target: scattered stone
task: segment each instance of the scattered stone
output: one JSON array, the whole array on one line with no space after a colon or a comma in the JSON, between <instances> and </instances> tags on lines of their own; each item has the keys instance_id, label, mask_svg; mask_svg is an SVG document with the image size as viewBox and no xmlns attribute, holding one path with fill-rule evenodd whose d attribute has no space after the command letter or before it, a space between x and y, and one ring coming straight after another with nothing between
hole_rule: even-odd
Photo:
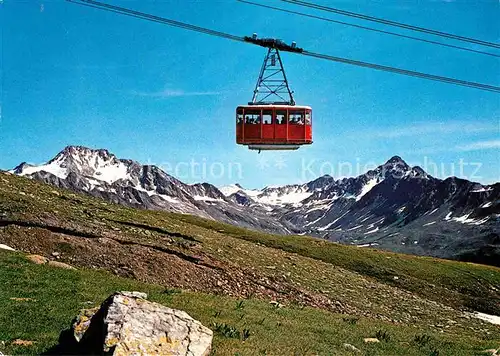
<instances>
[{"instance_id":1,"label":"scattered stone","mask_svg":"<svg viewBox=\"0 0 500 356\"><path fill-rule=\"evenodd\" d=\"M34 341L23 340L21 339L16 339L11 343L12 345L21 346L29 346L33 345Z\"/></svg>"},{"instance_id":2,"label":"scattered stone","mask_svg":"<svg viewBox=\"0 0 500 356\"><path fill-rule=\"evenodd\" d=\"M346 343L344 343L343 346L345 349L356 352L361 352L361 350L360 350L354 346L350 344Z\"/></svg>"},{"instance_id":3,"label":"scattered stone","mask_svg":"<svg viewBox=\"0 0 500 356\"><path fill-rule=\"evenodd\" d=\"M393 279L395 280L399 280L399 277L398 276L394 276Z\"/></svg>"},{"instance_id":4,"label":"scattered stone","mask_svg":"<svg viewBox=\"0 0 500 356\"><path fill-rule=\"evenodd\" d=\"M380 341L376 338L364 338L364 342L367 343L379 343Z\"/></svg>"},{"instance_id":5,"label":"scattered stone","mask_svg":"<svg viewBox=\"0 0 500 356\"><path fill-rule=\"evenodd\" d=\"M36 264L44 264L48 262L48 259L45 257L39 255L33 254L31 255L27 255L26 258L32 262Z\"/></svg>"},{"instance_id":6,"label":"scattered stone","mask_svg":"<svg viewBox=\"0 0 500 356\"><path fill-rule=\"evenodd\" d=\"M56 257L60 256L60 253L58 252L52 252L52 254L50 254L54 257Z\"/></svg>"},{"instance_id":7,"label":"scattered stone","mask_svg":"<svg viewBox=\"0 0 500 356\"><path fill-rule=\"evenodd\" d=\"M281 308L285 306L276 301L271 301L270 304L278 308Z\"/></svg>"},{"instance_id":8,"label":"scattered stone","mask_svg":"<svg viewBox=\"0 0 500 356\"><path fill-rule=\"evenodd\" d=\"M15 297L11 297L10 300L17 301L31 301L36 302L36 299L30 298Z\"/></svg>"},{"instance_id":9,"label":"scattered stone","mask_svg":"<svg viewBox=\"0 0 500 356\"><path fill-rule=\"evenodd\" d=\"M491 356L498 356L499 354L500 349L486 349L488 350L483 350L482 353L491 354Z\"/></svg>"},{"instance_id":10,"label":"scattered stone","mask_svg":"<svg viewBox=\"0 0 500 356\"><path fill-rule=\"evenodd\" d=\"M52 190L51 193L56 195L59 196L60 196L60 193L55 190Z\"/></svg>"},{"instance_id":11,"label":"scattered stone","mask_svg":"<svg viewBox=\"0 0 500 356\"><path fill-rule=\"evenodd\" d=\"M166 307L160 304L148 301L146 293L134 292L117 292L106 299L100 307L82 310L75 320L72 326L71 340L65 340L72 349L64 349L63 345L58 345L64 354L74 350L85 354L130 355L171 355L208 356L210 352L213 334L211 330L207 328L184 312Z\"/></svg>"},{"instance_id":12,"label":"scattered stone","mask_svg":"<svg viewBox=\"0 0 500 356\"><path fill-rule=\"evenodd\" d=\"M10 251L14 251L16 250L11 247L4 244L0 244L0 249L8 250Z\"/></svg>"},{"instance_id":13,"label":"scattered stone","mask_svg":"<svg viewBox=\"0 0 500 356\"><path fill-rule=\"evenodd\" d=\"M68 264L62 262L56 261L49 261L48 264L50 266L67 269L70 269L75 270L76 268Z\"/></svg>"}]
</instances>

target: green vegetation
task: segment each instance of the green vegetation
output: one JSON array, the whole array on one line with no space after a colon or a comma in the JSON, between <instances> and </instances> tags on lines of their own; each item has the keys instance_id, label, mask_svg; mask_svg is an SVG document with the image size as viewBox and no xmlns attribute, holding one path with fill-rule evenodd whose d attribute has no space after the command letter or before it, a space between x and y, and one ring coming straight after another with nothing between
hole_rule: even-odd
<instances>
[{"instance_id":1,"label":"green vegetation","mask_svg":"<svg viewBox=\"0 0 500 356\"><path fill-rule=\"evenodd\" d=\"M222 230L225 234L273 248L280 249L316 259L374 278L383 283L388 283L440 302L444 301L455 307L462 305L480 311L500 315L500 272L498 268L490 266L426 257L407 255L372 249L337 244L305 236L285 236L268 234L223 224L193 216L179 214L176 219L206 228L218 231ZM393 276L399 276L396 281Z\"/></svg>"},{"instance_id":2,"label":"green vegetation","mask_svg":"<svg viewBox=\"0 0 500 356\"><path fill-rule=\"evenodd\" d=\"M214 331L214 355L281 355L296 354L345 355L352 353L343 344L349 344L370 355L480 355L481 350L500 347L499 327L471 317L464 312L474 310L500 315L500 269L488 266L407 255L341 245L303 236L281 236L252 231L188 215L132 209L0 172L0 242L21 251L37 254L75 266L79 270L65 270L30 263L19 253L0 251L0 352L7 354L39 354L55 344L61 331L67 328L79 309L96 306L115 290L134 290L147 292L151 300L186 311ZM32 345L13 345L16 339L34 341ZM364 343L363 338L378 337L380 343Z\"/></svg>"},{"instance_id":3,"label":"green vegetation","mask_svg":"<svg viewBox=\"0 0 500 356\"><path fill-rule=\"evenodd\" d=\"M0 351L7 354L38 354L56 344L60 331L69 327L72 319L80 309L96 306L115 290L138 290L148 293L149 299L174 308L182 309L214 330L213 355L287 355L298 354L349 355L343 344L348 343L371 355L429 355L431 349L438 350L439 355L480 355L481 350L499 346L499 337L488 340L473 334L446 334L435 332L422 336L416 328L410 325L401 326L361 317L356 323L346 322L342 316L318 309L291 307L276 308L265 301L251 299L245 300L245 309L235 309L236 298L183 291L164 293L164 287L142 283L93 270L68 270L30 263L20 254L0 250L0 300L2 304L0 311ZM362 343L365 337L384 335L391 335L383 342L372 344ZM29 346L15 346L10 343L17 339L34 342ZM30 298L25 300L16 300L11 298Z\"/></svg>"}]
</instances>

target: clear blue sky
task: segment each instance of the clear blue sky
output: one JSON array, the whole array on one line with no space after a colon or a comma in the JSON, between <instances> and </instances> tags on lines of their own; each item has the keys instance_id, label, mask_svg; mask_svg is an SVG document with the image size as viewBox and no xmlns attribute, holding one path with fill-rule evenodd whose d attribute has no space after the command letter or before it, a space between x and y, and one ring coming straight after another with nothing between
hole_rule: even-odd
<instances>
[{"instance_id":1,"label":"clear blue sky","mask_svg":"<svg viewBox=\"0 0 500 356\"><path fill-rule=\"evenodd\" d=\"M4 0L0 5L2 37L1 76L0 169L9 169L21 162L42 163L51 158L67 144L109 149L119 157L160 165L186 182L207 181L219 185L237 182L249 187L301 182L325 172L338 176L360 174L368 163L381 164L394 155L399 155L409 163L425 165L437 176L462 175L484 183L500 181L500 95L487 92L406 77L290 54L282 55L298 104L313 106L314 144L294 152L265 152L260 155L234 143L234 111L236 106L248 102L265 52L263 48L207 36L61 1ZM131 0L112 3L243 36L257 32L259 36L278 37L312 51L496 85L500 85L500 59L449 49L254 7L231 0L211 1L146 1ZM450 1L322 1L336 7L494 42L500 41L499 1ZM338 169L341 162L350 162L355 165L351 172ZM345 21L363 23L331 14L315 13ZM467 164L460 175L459 168L461 158ZM275 6L292 7L273 0ZM191 160L201 165L191 167Z\"/></svg>"}]
</instances>

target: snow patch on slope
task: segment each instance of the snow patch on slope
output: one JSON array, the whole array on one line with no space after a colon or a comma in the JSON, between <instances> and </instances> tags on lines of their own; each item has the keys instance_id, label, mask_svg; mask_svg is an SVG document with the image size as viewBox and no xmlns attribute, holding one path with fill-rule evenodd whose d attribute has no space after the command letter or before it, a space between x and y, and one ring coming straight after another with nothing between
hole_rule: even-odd
<instances>
[{"instance_id":1,"label":"snow patch on slope","mask_svg":"<svg viewBox=\"0 0 500 356\"><path fill-rule=\"evenodd\" d=\"M225 186L218 188L224 196L228 197L231 195L239 192L244 194L252 198L255 198L263 192L261 190L253 189L245 189L240 186L237 184L230 184L232 185Z\"/></svg>"},{"instance_id":2,"label":"snow patch on slope","mask_svg":"<svg viewBox=\"0 0 500 356\"><path fill-rule=\"evenodd\" d=\"M170 203L177 204L182 203L178 199L171 197L167 195L158 194L157 196L158 196L166 201Z\"/></svg>"},{"instance_id":3,"label":"snow patch on slope","mask_svg":"<svg viewBox=\"0 0 500 356\"><path fill-rule=\"evenodd\" d=\"M372 189L378 184L382 181L379 181L377 177L373 177L375 178L370 179L362 188L360 193L355 197L356 201L358 201Z\"/></svg>"},{"instance_id":4,"label":"snow patch on slope","mask_svg":"<svg viewBox=\"0 0 500 356\"><path fill-rule=\"evenodd\" d=\"M260 203L271 205L280 205L293 204L297 204L304 200L313 194L309 192L294 192L286 194L280 195L276 192L273 192L269 194L264 196L258 196L257 198Z\"/></svg>"},{"instance_id":5,"label":"snow patch on slope","mask_svg":"<svg viewBox=\"0 0 500 356\"><path fill-rule=\"evenodd\" d=\"M369 231L364 234L366 235L371 234L377 232L379 229L379 227L378 227L374 228L375 229Z\"/></svg>"},{"instance_id":6,"label":"snow patch on slope","mask_svg":"<svg viewBox=\"0 0 500 356\"><path fill-rule=\"evenodd\" d=\"M469 213L462 216L460 217L450 219L464 224L469 224L480 225L489 220L489 217L485 217L485 218L479 220L471 218L468 217L472 214Z\"/></svg>"},{"instance_id":7,"label":"snow patch on slope","mask_svg":"<svg viewBox=\"0 0 500 356\"><path fill-rule=\"evenodd\" d=\"M346 212L336 219L330 223L323 227L317 229L320 231L324 231L328 229L332 226L343 217L350 211L346 211Z\"/></svg>"},{"instance_id":8,"label":"snow patch on slope","mask_svg":"<svg viewBox=\"0 0 500 356\"><path fill-rule=\"evenodd\" d=\"M485 192L491 191L494 189L491 187L486 187L488 188L482 187L474 190L469 191L472 193L474 193Z\"/></svg>"},{"instance_id":9,"label":"snow patch on slope","mask_svg":"<svg viewBox=\"0 0 500 356\"><path fill-rule=\"evenodd\" d=\"M127 166L121 162L114 164L110 164L106 163L102 165L98 165L92 177L95 179L103 181L109 184L117 181L121 179L128 179L130 178L127 171Z\"/></svg>"},{"instance_id":10,"label":"snow patch on slope","mask_svg":"<svg viewBox=\"0 0 500 356\"><path fill-rule=\"evenodd\" d=\"M62 163L59 161L53 161L53 162L46 164L38 166L25 167L19 175L23 176L32 174L43 171L50 173L62 179L66 179L68 175L68 172L66 168L61 167L60 163Z\"/></svg>"},{"instance_id":11,"label":"snow patch on slope","mask_svg":"<svg viewBox=\"0 0 500 356\"><path fill-rule=\"evenodd\" d=\"M231 184L231 185L220 187L219 188L219 189L223 195L224 195L227 197L243 189L239 186L235 184Z\"/></svg>"},{"instance_id":12,"label":"snow patch on slope","mask_svg":"<svg viewBox=\"0 0 500 356\"><path fill-rule=\"evenodd\" d=\"M347 231L351 231L356 230L362 227L363 227L363 225L359 225L357 226L356 226L347 230Z\"/></svg>"},{"instance_id":13,"label":"snow patch on slope","mask_svg":"<svg viewBox=\"0 0 500 356\"><path fill-rule=\"evenodd\" d=\"M193 195L193 199L197 201L214 202L224 202L224 200L220 199L213 198L211 197L195 195L194 197Z\"/></svg>"},{"instance_id":14,"label":"snow patch on slope","mask_svg":"<svg viewBox=\"0 0 500 356\"><path fill-rule=\"evenodd\" d=\"M435 213L439 208L437 208L433 209L431 212L427 212L423 215L431 215Z\"/></svg>"}]
</instances>

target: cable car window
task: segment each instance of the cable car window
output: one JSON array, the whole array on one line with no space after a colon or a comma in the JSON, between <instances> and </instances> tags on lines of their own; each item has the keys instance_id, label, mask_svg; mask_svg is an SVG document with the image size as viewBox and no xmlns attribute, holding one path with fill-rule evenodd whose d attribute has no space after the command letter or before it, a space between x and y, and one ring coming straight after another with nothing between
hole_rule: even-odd
<instances>
[{"instance_id":1,"label":"cable car window","mask_svg":"<svg viewBox=\"0 0 500 356\"><path fill-rule=\"evenodd\" d=\"M304 112L298 111L290 111L289 116L289 120L290 124L300 125L304 125Z\"/></svg>"},{"instance_id":2,"label":"cable car window","mask_svg":"<svg viewBox=\"0 0 500 356\"><path fill-rule=\"evenodd\" d=\"M263 110L263 124L272 124L272 110Z\"/></svg>"},{"instance_id":3,"label":"cable car window","mask_svg":"<svg viewBox=\"0 0 500 356\"><path fill-rule=\"evenodd\" d=\"M286 111L284 110L277 110L276 113L276 124L282 125L280 124L286 124Z\"/></svg>"},{"instance_id":4,"label":"cable car window","mask_svg":"<svg viewBox=\"0 0 500 356\"><path fill-rule=\"evenodd\" d=\"M237 124L241 124L243 121L243 111L242 109L238 109L237 114Z\"/></svg>"},{"instance_id":5,"label":"cable car window","mask_svg":"<svg viewBox=\"0 0 500 356\"><path fill-rule=\"evenodd\" d=\"M260 124L261 118L261 114L260 110L246 110L245 113L245 123L248 124Z\"/></svg>"},{"instance_id":6,"label":"cable car window","mask_svg":"<svg viewBox=\"0 0 500 356\"><path fill-rule=\"evenodd\" d=\"M311 126L312 120L312 116L310 111L306 111L305 118L305 123L307 126Z\"/></svg>"}]
</instances>

